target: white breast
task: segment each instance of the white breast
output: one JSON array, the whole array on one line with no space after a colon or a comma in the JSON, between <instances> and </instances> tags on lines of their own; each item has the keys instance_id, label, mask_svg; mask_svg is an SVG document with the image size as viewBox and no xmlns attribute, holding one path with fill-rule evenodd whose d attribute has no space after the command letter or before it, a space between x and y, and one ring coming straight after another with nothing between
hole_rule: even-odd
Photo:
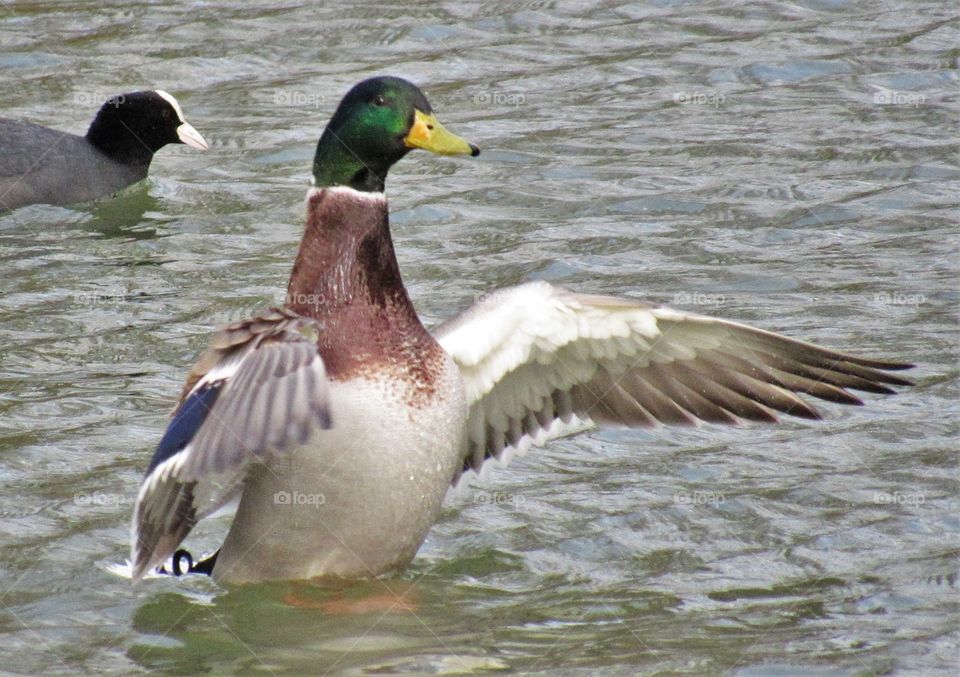
<instances>
[{"instance_id":1,"label":"white breast","mask_svg":"<svg viewBox=\"0 0 960 677\"><path fill-rule=\"evenodd\" d=\"M283 463L256 467L249 477L234 522L218 558L214 576L220 581L237 582L254 579L301 579L323 576L353 578L378 575L406 565L413 557L439 513L442 500L460 464L467 407L458 368L448 359L435 396L426 406L414 408L404 401L405 388L391 380L368 378L330 384L333 429L317 433L308 445L291 454Z\"/></svg>"}]
</instances>

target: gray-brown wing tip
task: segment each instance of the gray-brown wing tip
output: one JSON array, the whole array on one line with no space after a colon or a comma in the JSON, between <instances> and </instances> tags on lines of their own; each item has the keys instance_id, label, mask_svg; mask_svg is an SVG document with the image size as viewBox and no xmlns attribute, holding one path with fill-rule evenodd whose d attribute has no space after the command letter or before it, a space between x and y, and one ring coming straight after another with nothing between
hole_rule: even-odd
<instances>
[{"instance_id":1,"label":"gray-brown wing tip","mask_svg":"<svg viewBox=\"0 0 960 677\"><path fill-rule=\"evenodd\" d=\"M916 385L915 381L901 377L887 374L887 380L884 382L894 385L907 387ZM914 368L914 365L897 365L896 370Z\"/></svg>"},{"instance_id":2,"label":"gray-brown wing tip","mask_svg":"<svg viewBox=\"0 0 960 677\"><path fill-rule=\"evenodd\" d=\"M869 382L859 383L855 386L851 385L850 388L860 391L886 395L896 394L898 392L884 383L876 382Z\"/></svg>"},{"instance_id":3,"label":"gray-brown wing tip","mask_svg":"<svg viewBox=\"0 0 960 677\"><path fill-rule=\"evenodd\" d=\"M151 558L150 554L152 550L143 544L142 539L138 539L137 547L134 550L131 565L131 579L133 584L139 583L144 577L150 568Z\"/></svg>"},{"instance_id":4,"label":"gray-brown wing tip","mask_svg":"<svg viewBox=\"0 0 960 677\"><path fill-rule=\"evenodd\" d=\"M793 417L802 418L808 420L819 421L823 420L823 416L817 409L806 403L806 408L802 408L798 407L788 412L783 412ZM863 404L859 400L856 404Z\"/></svg>"},{"instance_id":5,"label":"gray-brown wing tip","mask_svg":"<svg viewBox=\"0 0 960 677\"><path fill-rule=\"evenodd\" d=\"M131 580L135 584L142 580L151 570L162 565L168 557L172 556L189 531L185 524L180 523L171 531L150 534L147 527L148 535L145 537L137 534L137 545L134 551L131 566Z\"/></svg>"},{"instance_id":6,"label":"gray-brown wing tip","mask_svg":"<svg viewBox=\"0 0 960 677\"><path fill-rule=\"evenodd\" d=\"M131 577L132 584L136 585L141 581L147 572L148 566L148 561L142 557L138 557L132 564Z\"/></svg>"},{"instance_id":7,"label":"gray-brown wing tip","mask_svg":"<svg viewBox=\"0 0 960 677\"><path fill-rule=\"evenodd\" d=\"M884 371L900 371L915 368L916 364L890 360L863 358L855 358L854 360L858 365L872 368Z\"/></svg>"},{"instance_id":8,"label":"gray-brown wing tip","mask_svg":"<svg viewBox=\"0 0 960 677\"><path fill-rule=\"evenodd\" d=\"M916 384L913 381L900 376L896 376L886 372L895 371L903 371L915 368L915 364L910 363L864 359L857 362L858 365L872 369L876 371L878 379L887 384L902 386L912 386ZM891 393L895 391L887 391Z\"/></svg>"},{"instance_id":9,"label":"gray-brown wing tip","mask_svg":"<svg viewBox=\"0 0 960 677\"><path fill-rule=\"evenodd\" d=\"M882 368L870 367L873 372L870 378L864 379L870 383L862 383L852 387L857 390L887 394L893 394L897 392L886 385L909 387L916 384L912 381L902 377L891 374L886 371L889 367ZM897 370L913 368L913 365L899 365L895 366Z\"/></svg>"}]
</instances>

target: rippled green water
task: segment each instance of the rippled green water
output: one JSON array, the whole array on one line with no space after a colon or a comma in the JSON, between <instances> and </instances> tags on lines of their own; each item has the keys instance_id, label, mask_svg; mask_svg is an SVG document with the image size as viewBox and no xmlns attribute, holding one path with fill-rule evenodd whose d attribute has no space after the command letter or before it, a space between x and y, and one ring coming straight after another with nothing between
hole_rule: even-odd
<instances>
[{"instance_id":1,"label":"rippled green water","mask_svg":"<svg viewBox=\"0 0 960 677\"><path fill-rule=\"evenodd\" d=\"M0 3L0 113L82 132L101 98L140 87L167 88L211 144L208 154L167 147L156 157L151 178L113 201L85 208L29 207L0 218L0 666L16 673L140 672L478 673L501 670L550 674L956 674L958 514L956 479L958 250L958 25L946 3L843 2L724 4L587 2L425 2L322 9L304 3L140 2ZM493 473L477 491L456 494L409 572L338 594L272 585L223 590L205 579L149 581L135 589L103 568L126 557L130 503L184 376L213 327L278 301L296 249L312 147L339 98L359 78L383 72L420 82L447 126L485 148L477 161L412 155L395 168L388 186L401 265L418 308L431 322L455 313L487 289L536 277L591 292L626 294L744 321L857 352L916 361L916 387L856 409L825 406L827 421L766 428L598 432L554 444ZM345 614L310 607L373 596L412 583L409 612ZM190 537L194 552L217 546L226 523L213 521Z\"/></svg>"}]
</instances>

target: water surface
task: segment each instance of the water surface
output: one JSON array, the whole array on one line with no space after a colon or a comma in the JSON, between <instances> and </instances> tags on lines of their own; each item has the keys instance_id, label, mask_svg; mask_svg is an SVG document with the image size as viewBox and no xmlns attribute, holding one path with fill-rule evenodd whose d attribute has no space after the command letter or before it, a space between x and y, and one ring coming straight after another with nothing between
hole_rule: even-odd
<instances>
[{"instance_id":1,"label":"water surface","mask_svg":"<svg viewBox=\"0 0 960 677\"><path fill-rule=\"evenodd\" d=\"M360 3L328 9L306 3L20 2L0 5L1 113L81 133L101 100L118 92L154 86L171 91L212 146L207 154L171 146L158 153L149 180L102 204L77 208L33 206L0 217L0 652L4 669L16 673L256 672L477 674L495 670L552 674L955 674L957 630L957 308L958 304L957 19L944 3L844 2L759 3L477 2ZM184 377L214 327L279 301L299 239L304 191L315 141L343 92L362 77L387 72L421 83L445 124L485 149L477 160L411 155L393 170L388 188L401 267L419 310L431 323L454 314L491 288L539 278L587 292L628 295L746 322L855 352L914 361L917 386L894 397L868 396L866 408L823 407L827 420L740 429L601 431L553 444L490 474L485 485L450 496L443 516L407 573L334 595L271 585L226 590L205 579L151 581L134 589L104 568L126 556L129 518L136 489ZM411 584L412 612L348 614L291 605L290 595L320 604L386 593ZM217 546L227 523L213 521L190 536L194 553Z\"/></svg>"}]
</instances>

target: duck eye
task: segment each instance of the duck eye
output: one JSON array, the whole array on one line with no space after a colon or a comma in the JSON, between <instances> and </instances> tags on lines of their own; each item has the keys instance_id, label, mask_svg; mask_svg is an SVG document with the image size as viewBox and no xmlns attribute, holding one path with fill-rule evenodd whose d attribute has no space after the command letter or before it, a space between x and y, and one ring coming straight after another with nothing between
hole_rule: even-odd
<instances>
[{"instance_id":1,"label":"duck eye","mask_svg":"<svg viewBox=\"0 0 960 677\"><path fill-rule=\"evenodd\" d=\"M382 95L377 95L373 98L372 103L377 106L382 106L386 105L386 101Z\"/></svg>"}]
</instances>

